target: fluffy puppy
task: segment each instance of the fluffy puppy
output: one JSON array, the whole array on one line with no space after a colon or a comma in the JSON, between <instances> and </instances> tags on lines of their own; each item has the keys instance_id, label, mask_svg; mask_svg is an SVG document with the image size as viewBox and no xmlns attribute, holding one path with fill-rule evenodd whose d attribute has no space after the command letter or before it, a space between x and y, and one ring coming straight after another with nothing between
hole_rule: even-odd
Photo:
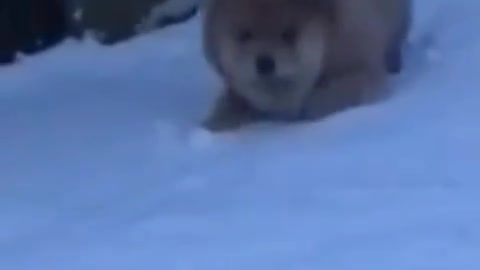
<instances>
[{"instance_id":1,"label":"fluffy puppy","mask_svg":"<svg viewBox=\"0 0 480 270\"><path fill-rule=\"evenodd\" d=\"M228 130L237 128L245 124L263 119L289 121L318 119L346 108L375 101L386 94L386 84L387 74L401 71L401 49L408 30L407 15L409 8L404 0L211 0L207 2L203 28L205 54L208 61L224 82L225 88L203 126L213 131Z\"/></svg>"}]
</instances>

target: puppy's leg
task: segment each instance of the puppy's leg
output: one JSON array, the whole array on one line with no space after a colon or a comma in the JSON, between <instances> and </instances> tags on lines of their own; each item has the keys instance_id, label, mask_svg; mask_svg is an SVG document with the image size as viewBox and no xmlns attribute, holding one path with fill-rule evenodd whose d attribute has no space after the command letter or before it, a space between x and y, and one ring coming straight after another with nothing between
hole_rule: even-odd
<instances>
[{"instance_id":1,"label":"puppy's leg","mask_svg":"<svg viewBox=\"0 0 480 270\"><path fill-rule=\"evenodd\" d=\"M386 53L385 58L385 62L386 68L388 73L393 74L397 74L401 72L403 67L403 54L402 47L400 46L392 46Z\"/></svg>"},{"instance_id":2,"label":"puppy's leg","mask_svg":"<svg viewBox=\"0 0 480 270\"><path fill-rule=\"evenodd\" d=\"M248 124L257 120L257 114L244 100L236 95L231 91L225 91L218 99L214 105L213 109L202 124L203 127L214 132L218 132L232 130L239 128L244 125Z\"/></svg>"},{"instance_id":3,"label":"puppy's leg","mask_svg":"<svg viewBox=\"0 0 480 270\"><path fill-rule=\"evenodd\" d=\"M409 28L409 26L405 21L405 25L402 26L394 36L389 45L386 49L385 56L385 65L388 73L393 74L397 74L401 72L403 68L404 56L404 51L406 43L407 36Z\"/></svg>"},{"instance_id":4,"label":"puppy's leg","mask_svg":"<svg viewBox=\"0 0 480 270\"><path fill-rule=\"evenodd\" d=\"M401 21L399 27L395 33L394 33L389 45L385 54L385 62L388 73L392 74L396 74L401 72L403 68L404 56L404 50L408 40L408 36L411 29L412 21L412 0L404 0L402 7L398 12L401 12L402 16L400 19Z\"/></svg>"},{"instance_id":5,"label":"puppy's leg","mask_svg":"<svg viewBox=\"0 0 480 270\"><path fill-rule=\"evenodd\" d=\"M312 93L305 105L302 118L305 120L313 120L322 118L332 114L352 107L370 103L380 100L387 95L386 80L387 73L383 65L375 65L375 68L361 68L329 78L325 83L320 84Z\"/></svg>"}]
</instances>

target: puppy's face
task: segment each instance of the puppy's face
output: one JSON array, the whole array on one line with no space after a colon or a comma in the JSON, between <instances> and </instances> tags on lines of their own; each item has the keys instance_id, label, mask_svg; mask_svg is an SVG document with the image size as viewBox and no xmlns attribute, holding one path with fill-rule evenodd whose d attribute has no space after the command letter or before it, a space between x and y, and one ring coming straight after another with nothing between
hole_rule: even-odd
<instances>
[{"instance_id":1,"label":"puppy's face","mask_svg":"<svg viewBox=\"0 0 480 270\"><path fill-rule=\"evenodd\" d=\"M224 1L225 8L219 10L218 15L223 17L215 22L219 33L215 34L217 39L220 61L234 89L254 106L261 110L274 113L288 115L297 114L302 102L313 86L322 71L327 47L327 29L323 9L315 11L316 5L308 6L309 1L301 0L217 0Z\"/></svg>"}]
</instances>

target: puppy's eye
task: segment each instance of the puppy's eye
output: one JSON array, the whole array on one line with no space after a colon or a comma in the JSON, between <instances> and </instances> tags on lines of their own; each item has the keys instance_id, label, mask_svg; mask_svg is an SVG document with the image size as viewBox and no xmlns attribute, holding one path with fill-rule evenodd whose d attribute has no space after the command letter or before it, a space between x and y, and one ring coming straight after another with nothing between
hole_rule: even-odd
<instances>
[{"instance_id":1,"label":"puppy's eye","mask_svg":"<svg viewBox=\"0 0 480 270\"><path fill-rule=\"evenodd\" d=\"M242 30L238 32L237 36L237 40L243 43L246 42L247 42L253 39L253 33L249 30Z\"/></svg>"},{"instance_id":2,"label":"puppy's eye","mask_svg":"<svg viewBox=\"0 0 480 270\"><path fill-rule=\"evenodd\" d=\"M285 29L281 34L281 36L282 40L286 43L291 44L295 43L295 42L297 38L297 32L295 28L287 28L289 29Z\"/></svg>"}]
</instances>

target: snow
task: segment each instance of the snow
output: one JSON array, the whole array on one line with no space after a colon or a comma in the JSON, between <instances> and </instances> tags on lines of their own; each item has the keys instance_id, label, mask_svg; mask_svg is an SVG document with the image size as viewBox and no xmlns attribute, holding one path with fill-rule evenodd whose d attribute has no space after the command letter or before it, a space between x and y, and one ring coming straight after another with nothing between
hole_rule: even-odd
<instances>
[{"instance_id":1,"label":"snow","mask_svg":"<svg viewBox=\"0 0 480 270\"><path fill-rule=\"evenodd\" d=\"M391 98L374 106L356 108L313 123L290 125L264 123L226 134L212 134L198 127L218 90L219 81L206 64L201 53L198 19L112 47L102 47L92 42L80 43L69 41L55 49L34 57L24 57L19 65L0 67L0 269L11 270L100 270L281 269L307 270L312 269L436 269L479 269L480 217L479 204L480 156L479 99L480 39L478 35L480 3L474 0L416 1L415 24L406 72L392 81L396 93Z\"/></svg>"}]
</instances>

